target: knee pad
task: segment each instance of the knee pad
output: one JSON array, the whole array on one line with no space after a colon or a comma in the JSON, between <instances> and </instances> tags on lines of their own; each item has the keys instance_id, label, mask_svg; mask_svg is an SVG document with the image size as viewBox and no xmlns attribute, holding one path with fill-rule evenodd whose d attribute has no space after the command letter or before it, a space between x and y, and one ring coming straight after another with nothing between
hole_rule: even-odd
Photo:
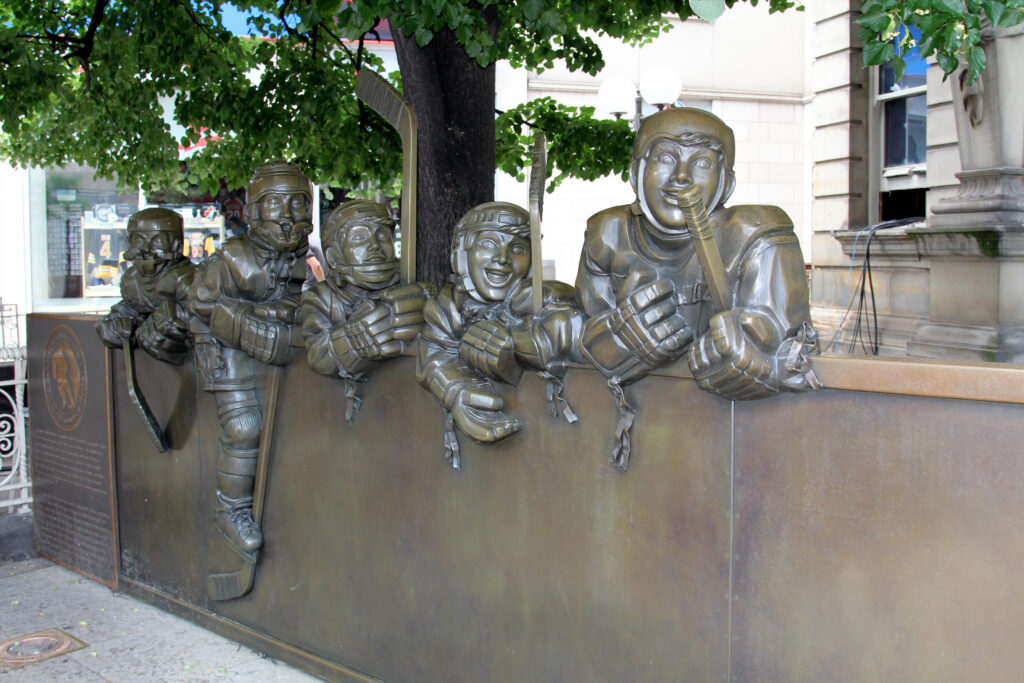
<instances>
[{"instance_id":1,"label":"knee pad","mask_svg":"<svg viewBox=\"0 0 1024 683\"><path fill-rule=\"evenodd\" d=\"M259 409L250 407L228 413L222 416L221 427L222 425L221 441L234 449L243 450L258 448L259 444L262 417Z\"/></svg>"}]
</instances>

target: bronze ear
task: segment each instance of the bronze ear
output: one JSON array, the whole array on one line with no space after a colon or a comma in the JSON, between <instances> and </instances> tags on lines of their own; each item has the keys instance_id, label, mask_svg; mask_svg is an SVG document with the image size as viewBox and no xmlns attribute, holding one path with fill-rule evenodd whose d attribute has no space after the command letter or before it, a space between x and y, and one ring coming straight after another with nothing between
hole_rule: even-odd
<instances>
[{"instance_id":1,"label":"bronze ear","mask_svg":"<svg viewBox=\"0 0 1024 683\"><path fill-rule=\"evenodd\" d=\"M637 192L638 188L639 167L642 160L642 158L636 158L631 162L629 170L629 181L635 193Z\"/></svg>"},{"instance_id":2,"label":"bronze ear","mask_svg":"<svg viewBox=\"0 0 1024 683\"><path fill-rule=\"evenodd\" d=\"M721 198L718 203L719 206L724 205L728 200L735 189L736 185L736 178L733 170L730 169L726 171L724 179L724 187L721 194Z\"/></svg>"},{"instance_id":3,"label":"bronze ear","mask_svg":"<svg viewBox=\"0 0 1024 683\"><path fill-rule=\"evenodd\" d=\"M339 264L339 260L334 246L328 246L323 251L325 260L328 266L332 270L336 270Z\"/></svg>"}]
</instances>

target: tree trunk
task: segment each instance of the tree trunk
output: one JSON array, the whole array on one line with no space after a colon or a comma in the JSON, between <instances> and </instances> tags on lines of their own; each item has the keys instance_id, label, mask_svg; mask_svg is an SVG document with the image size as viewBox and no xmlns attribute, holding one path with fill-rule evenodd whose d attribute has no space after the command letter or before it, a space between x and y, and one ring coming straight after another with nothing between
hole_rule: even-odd
<instances>
[{"instance_id":1,"label":"tree trunk","mask_svg":"<svg viewBox=\"0 0 1024 683\"><path fill-rule=\"evenodd\" d=\"M396 29L393 34L403 85L403 94L412 103L418 122L417 237L416 267L418 280L443 284L451 271L449 256L454 225L474 205L493 200L495 165L495 128L494 115L495 65L484 68L468 57L452 32L447 29L436 34L427 46L420 48L413 38ZM488 29L494 35L497 24L497 11L493 6L483 10Z\"/></svg>"}]
</instances>

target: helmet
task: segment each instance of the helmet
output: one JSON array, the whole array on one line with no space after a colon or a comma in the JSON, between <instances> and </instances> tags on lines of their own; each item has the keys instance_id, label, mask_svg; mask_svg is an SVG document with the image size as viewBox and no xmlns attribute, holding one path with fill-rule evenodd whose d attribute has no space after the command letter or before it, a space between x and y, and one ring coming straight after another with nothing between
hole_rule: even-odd
<instances>
[{"instance_id":1,"label":"helmet","mask_svg":"<svg viewBox=\"0 0 1024 683\"><path fill-rule=\"evenodd\" d=\"M247 202L244 208L244 216L248 226L247 234L252 242L263 249L273 252L287 252L304 253L308 245L307 238L313 227L308 215L288 217L287 213L277 217L265 216L260 208L262 199L268 194L303 195L311 206L314 196L311 182L297 165L281 161L275 161L258 167L249 182L246 193ZM283 210L288 211L289 207L285 206Z\"/></svg>"},{"instance_id":2,"label":"helmet","mask_svg":"<svg viewBox=\"0 0 1024 683\"><path fill-rule=\"evenodd\" d=\"M296 192L304 193L312 203L314 195L311 182L298 165L282 161L274 161L258 167L249 181L246 192L245 217L247 221L253 217L255 206L263 196L271 192L291 193Z\"/></svg>"},{"instance_id":3,"label":"helmet","mask_svg":"<svg viewBox=\"0 0 1024 683\"><path fill-rule=\"evenodd\" d=\"M183 239L183 219L180 214L170 209L161 207L150 207L142 210L134 214L129 218L127 226L128 233L139 232L169 232L179 239Z\"/></svg>"},{"instance_id":4,"label":"helmet","mask_svg":"<svg viewBox=\"0 0 1024 683\"><path fill-rule=\"evenodd\" d=\"M184 259L182 248L183 238L183 219L181 215L170 209L160 207L146 208L134 214L129 218L127 227L128 237L128 247L124 253L124 258L132 262L139 273L146 277L152 277L161 271L164 265Z\"/></svg>"},{"instance_id":5,"label":"helmet","mask_svg":"<svg viewBox=\"0 0 1024 683\"><path fill-rule=\"evenodd\" d=\"M637 194L641 210L658 232L658 223L652 215L644 194L643 179L648 160L647 155L652 146L660 139L672 140L686 146L710 146L718 151L723 161L719 167L719 176L716 193L708 202L706 208L709 213L725 203L735 188L735 175L733 169L735 157L735 137L731 128L717 116L704 110L691 107L680 107L659 111L644 119L634 141L633 158L630 168L630 181Z\"/></svg>"},{"instance_id":6,"label":"helmet","mask_svg":"<svg viewBox=\"0 0 1024 683\"><path fill-rule=\"evenodd\" d=\"M320 233L321 243L325 245L334 239L337 232L342 229L346 230L358 221L362 220L376 224L386 223L392 228L396 223L387 209L383 204L369 200L355 199L346 202L333 209L327 216L321 226Z\"/></svg>"},{"instance_id":7,"label":"helmet","mask_svg":"<svg viewBox=\"0 0 1024 683\"><path fill-rule=\"evenodd\" d=\"M338 287L343 287L347 281L365 289L380 289L395 283L399 274L399 263L392 250L389 256L383 249L377 252L376 257L368 262L351 263L346 261L345 254L336 250L342 246L336 243L341 236L347 239L350 229L359 224L370 226L375 230L381 226L386 226L390 231L396 223L384 205L370 200L356 199L344 203L331 211L321 226L321 241L332 279Z\"/></svg>"},{"instance_id":8,"label":"helmet","mask_svg":"<svg viewBox=\"0 0 1024 683\"><path fill-rule=\"evenodd\" d=\"M481 204L471 209L458 221L454 230L452 248L453 256L463 243L466 236L482 229L492 229L528 239L530 238L529 214L525 209L512 203L495 201Z\"/></svg>"},{"instance_id":9,"label":"helmet","mask_svg":"<svg viewBox=\"0 0 1024 683\"><path fill-rule=\"evenodd\" d=\"M471 209L459 220L454 229L451 253L451 266L455 274L453 278L462 284L466 291L473 294L476 289L471 280L468 258L469 238L475 233L486 229L493 230L530 240L530 224L529 213L521 207L512 203L495 201L481 204Z\"/></svg>"},{"instance_id":10,"label":"helmet","mask_svg":"<svg viewBox=\"0 0 1024 683\"><path fill-rule=\"evenodd\" d=\"M716 115L701 109L690 107L681 107L661 110L644 119L634 141L633 152L634 160L643 156L654 141L660 138L679 139L689 135L697 134L713 138L721 144L725 160L725 167L732 171L735 158L735 138L732 129Z\"/></svg>"}]
</instances>

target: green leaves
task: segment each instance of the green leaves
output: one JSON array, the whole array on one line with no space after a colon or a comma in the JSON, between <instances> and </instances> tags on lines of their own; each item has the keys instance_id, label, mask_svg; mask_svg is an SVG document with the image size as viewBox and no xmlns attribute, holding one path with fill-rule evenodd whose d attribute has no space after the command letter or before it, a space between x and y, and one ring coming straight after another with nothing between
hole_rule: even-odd
<instances>
[{"instance_id":1,"label":"green leaves","mask_svg":"<svg viewBox=\"0 0 1024 683\"><path fill-rule=\"evenodd\" d=\"M931 9L941 11L951 15L962 15L965 9L964 4L962 0L933 0Z\"/></svg>"},{"instance_id":2,"label":"green leaves","mask_svg":"<svg viewBox=\"0 0 1024 683\"><path fill-rule=\"evenodd\" d=\"M548 192L552 192L566 177L592 180L614 173L627 180L634 134L627 121L595 119L593 107L575 107L559 104L548 96L530 101L500 114L496 121L496 155L498 168L521 180L525 180L525 171L532 163L531 154L534 130L544 130L548 141L548 176L554 175L548 185Z\"/></svg>"},{"instance_id":3,"label":"green leaves","mask_svg":"<svg viewBox=\"0 0 1024 683\"><path fill-rule=\"evenodd\" d=\"M978 46L973 46L966 54L966 61L972 73L979 73L983 71L986 65L986 55L983 49Z\"/></svg>"},{"instance_id":4,"label":"green leaves","mask_svg":"<svg viewBox=\"0 0 1024 683\"><path fill-rule=\"evenodd\" d=\"M985 15L994 26L1004 28L1024 22L1024 0L865 0L862 6L862 13L857 21L862 42L865 65L875 65L892 61L899 80L906 66L901 56L912 46L907 28L915 27L920 30L921 36L918 48L922 57L934 57L947 76L963 66L967 72L967 84L974 82L985 67L985 54L981 45L982 37L981 17ZM892 40L901 35L897 49Z\"/></svg>"},{"instance_id":5,"label":"green leaves","mask_svg":"<svg viewBox=\"0 0 1024 683\"><path fill-rule=\"evenodd\" d=\"M895 55L895 47L892 42L873 42L864 44L863 54L865 65L878 65L892 60Z\"/></svg>"},{"instance_id":6,"label":"green leaves","mask_svg":"<svg viewBox=\"0 0 1024 683\"><path fill-rule=\"evenodd\" d=\"M609 36L635 45L653 39L668 28L668 14L714 20L739 0L522 0L514 3L491 0L228 0L251 12L250 27L260 38L231 36L222 25L221 3L210 0L119 0L108 5L90 51L83 48L96 3L83 0L43 3L36 0L7 0L0 7L0 155L20 164L91 164L105 176L116 174L125 185L170 186L184 182L176 148L207 141L188 161L189 174L210 189L222 178L238 186L260 161L283 157L298 160L316 180L343 187L394 182L401 157L395 131L359 105L352 91L359 39L384 18L425 46L441 31L451 30L468 55L482 67L501 59L538 72L562 62L570 69L596 74L605 64L595 36ZM906 67L904 56L913 44L907 26L921 29L919 51L950 74L963 65L971 82L985 68L981 16L1000 29L1024 22L1024 0L864 0L858 23L866 65L892 62L898 79ZM529 163L530 126L542 127L549 136L555 183L568 176L587 178L626 171L632 134L625 122L597 120L589 109L569 107L542 98L500 115L497 132L500 167L518 176ZM497 13L497 32L488 33L480 7ZM794 8L794 0L766 0L772 12ZM381 61L364 49L360 66L380 69ZM458 106L486 106L490 103L454 103Z\"/></svg>"}]
</instances>

